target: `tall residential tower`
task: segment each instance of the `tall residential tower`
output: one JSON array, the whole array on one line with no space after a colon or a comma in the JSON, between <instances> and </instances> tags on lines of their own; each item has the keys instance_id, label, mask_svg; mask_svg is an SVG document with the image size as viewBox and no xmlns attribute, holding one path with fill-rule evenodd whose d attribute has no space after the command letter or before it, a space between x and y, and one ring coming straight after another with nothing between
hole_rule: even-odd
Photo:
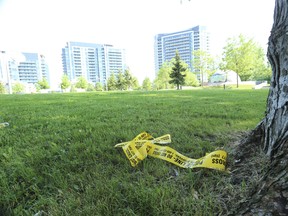
<instances>
[{"instance_id":1,"label":"tall residential tower","mask_svg":"<svg viewBox=\"0 0 288 216\"><path fill-rule=\"evenodd\" d=\"M104 86L111 73L117 74L120 70L124 72L126 68L125 49L116 48L111 45L103 44L86 43L80 42L67 42L66 46L62 50L62 59L63 71L69 78L74 83L78 78L82 76L86 78L88 82L92 83L101 82Z\"/></svg>"},{"instance_id":2,"label":"tall residential tower","mask_svg":"<svg viewBox=\"0 0 288 216\"><path fill-rule=\"evenodd\" d=\"M25 52L19 53L12 53L4 51L0 51L0 82L2 82L11 89L11 85L14 83L19 82L23 84L27 87L32 86L42 79L46 79L50 83L49 71L47 62L44 55L37 53L29 53Z\"/></svg>"},{"instance_id":3,"label":"tall residential tower","mask_svg":"<svg viewBox=\"0 0 288 216\"><path fill-rule=\"evenodd\" d=\"M182 60L185 61L188 65L192 72L193 67L192 63L193 57L193 50L202 50L208 53L210 52L210 36L208 31L207 33L207 28L204 26L195 26L195 27L182 31L164 34L159 34L155 36L154 44L155 64L155 69L156 75L164 62L169 61L174 57L177 49Z\"/></svg>"}]
</instances>

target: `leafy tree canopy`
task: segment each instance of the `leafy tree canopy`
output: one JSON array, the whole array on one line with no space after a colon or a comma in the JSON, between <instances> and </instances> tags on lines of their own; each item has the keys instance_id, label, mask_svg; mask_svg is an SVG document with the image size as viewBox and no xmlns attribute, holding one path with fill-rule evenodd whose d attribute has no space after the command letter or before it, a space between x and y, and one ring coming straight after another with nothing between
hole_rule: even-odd
<instances>
[{"instance_id":1,"label":"leafy tree canopy","mask_svg":"<svg viewBox=\"0 0 288 216\"><path fill-rule=\"evenodd\" d=\"M14 83L12 86L12 89L13 93L20 93L24 92L25 88L25 87L22 83L16 82L18 83Z\"/></svg>"},{"instance_id":2,"label":"leafy tree canopy","mask_svg":"<svg viewBox=\"0 0 288 216\"><path fill-rule=\"evenodd\" d=\"M143 81L142 85L142 89L147 91L152 89L152 84L149 78L150 77L146 77Z\"/></svg>"},{"instance_id":3,"label":"leafy tree canopy","mask_svg":"<svg viewBox=\"0 0 288 216\"><path fill-rule=\"evenodd\" d=\"M82 77L79 77L75 85L76 88L85 89L87 89L88 85L88 83L85 77L81 76Z\"/></svg>"},{"instance_id":4,"label":"leafy tree canopy","mask_svg":"<svg viewBox=\"0 0 288 216\"><path fill-rule=\"evenodd\" d=\"M4 94L6 91L5 86L3 82L0 82L0 94Z\"/></svg>"},{"instance_id":5,"label":"leafy tree canopy","mask_svg":"<svg viewBox=\"0 0 288 216\"><path fill-rule=\"evenodd\" d=\"M63 90L68 88L71 84L71 83L68 76L67 76L65 73L62 77L60 85L61 89L63 89Z\"/></svg>"},{"instance_id":6,"label":"leafy tree canopy","mask_svg":"<svg viewBox=\"0 0 288 216\"><path fill-rule=\"evenodd\" d=\"M103 86L101 82L97 82L95 85L96 92L97 91L103 91Z\"/></svg>"},{"instance_id":7,"label":"leafy tree canopy","mask_svg":"<svg viewBox=\"0 0 288 216\"><path fill-rule=\"evenodd\" d=\"M124 72L124 81L125 79L124 84L124 89L127 90L132 88L133 84L133 77L129 69L126 69Z\"/></svg>"},{"instance_id":8,"label":"leafy tree canopy","mask_svg":"<svg viewBox=\"0 0 288 216\"><path fill-rule=\"evenodd\" d=\"M168 82L171 81L170 75L172 68L172 63L167 61L163 63L163 64L159 70L157 74L156 79L155 78L154 82L156 89L169 89L173 87L173 85Z\"/></svg>"},{"instance_id":9,"label":"leafy tree canopy","mask_svg":"<svg viewBox=\"0 0 288 216\"><path fill-rule=\"evenodd\" d=\"M223 70L231 70L236 72L240 76L242 81L251 80L262 76L262 73L264 78L269 72L269 68L265 61L265 56L264 51L253 39L245 38L242 34L237 37L231 38L228 39L222 55L222 62L220 68Z\"/></svg>"},{"instance_id":10,"label":"leafy tree canopy","mask_svg":"<svg viewBox=\"0 0 288 216\"><path fill-rule=\"evenodd\" d=\"M40 80L36 83L36 88L39 89L49 89L50 87L48 82L47 79L43 78L44 79Z\"/></svg>"},{"instance_id":11,"label":"leafy tree canopy","mask_svg":"<svg viewBox=\"0 0 288 216\"><path fill-rule=\"evenodd\" d=\"M95 91L95 87L94 84L90 83L88 83L86 90L86 91L90 92Z\"/></svg>"},{"instance_id":12,"label":"leafy tree canopy","mask_svg":"<svg viewBox=\"0 0 288 216\"><path fill-rule=\"evenodd\" d=\"M211 54L203 50L196 50L194 51L193 52L193 58L192 62L193 68L193 72L199 76L197 77L201 80L201 84L203 87L203 83L206 77L207 81L209 78L215 71L216 70L215 61Z\"/></svg>"},{"instance_id":13,"label":"leafy tree canopy","mask_svg":"<svg viewBox=\"0 0 288 216\"><path fill-rule=\"evenodd\" d=\"M186 71L185 74L185 86L191 86L195 87L199 86L199 82L196 75L193 73L189 71Z\"/></svg>"},{"instance_id":14,"label":"leafy tree canopy","mask_svg":"<svg viewBox=\"0 0 288 216\"><path fill-rule=\"evenodd\" d=\"M135 77L133 77L132 80L132 88L135 89L139 89L140 87L138 79Z\"/></svg>"},{"instance_id":15,"label":"leafy tree canopy","mask_svg":"<svg viewBox=\"0 0 288 216\"><path fill-rule=\"evenodd\" d=\"M114 72L112 72L109 77L107 83L108 89L109 91L113 91L117 89L117 83L116 78Z\"/></svg>"},{"instance_id":16,"label":"leafy tree canopy","mask_svg":"<svg viewBox=\"0 0 288 216\"><path fill-rule=\"evenodd\" d=\"M118 90L123 90L127 89L126 82L126 81L123 74L121 70L120 69L117 75L117 80L116 84L117 83L116 85Z\"/></svg>"}]
</instances>

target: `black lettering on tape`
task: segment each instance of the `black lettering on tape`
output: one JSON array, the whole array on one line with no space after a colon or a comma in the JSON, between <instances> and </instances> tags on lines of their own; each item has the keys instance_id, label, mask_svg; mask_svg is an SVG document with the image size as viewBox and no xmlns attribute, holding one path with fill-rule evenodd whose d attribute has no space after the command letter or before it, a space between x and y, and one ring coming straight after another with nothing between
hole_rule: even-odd
<instances>
[{"instance_id":1,"label":"black lettering on tape","mask_svg":"<svg viewBox=\"0 0 288 216\"><path fill-rule=\"evenodd\" d=\"M199 165L203 164L203 160L197 160L195 163L195 165Z\"/></svg>"},{"instance_id":2,"label":"black lettering on tape","mask_svg":"<svg viewBox=\"0 0 288 216\"><path fill-rule=\"evenodd\" d=\"M213 164L220 164L226 166L226 160L221 159L217 159L213 158L212 161Z\"/></svg>"},{"instance_id":3,"label":"black lettering on tape","mask_svg":"<svg viewBox=\"0 0 288 216\"><path fill-rule=\"evenodd\" d=\"M147 146L146 148L146 152L149 153L149 152L152 147L151 146Z\"/></svg>"},{"instance_id":4,"label":"black lettering on tape","mask_svg":"<svg viewBox=\"0 0 288 216\"><path fill-rule=\"evenodd\" d=\"M184 162L177 158L175 158L174 162L179 163L177 164L183 165L184 163Z\"/></svg>"},{"instance_id":5,"label":"black lettering on tape","mask_svg":"<svg viewBox=\"0 0 288 216\"><path fill-rule=\"evenodd\" d=\"M213 157L220 158L220 154L215 154L211 155L212 159Z\"/></svg>"},{"instance_id":6,"label":"black lettering on tape","mask_svg":"<svg viewBox=\"0 0 288 216\"><path fill-rule=\"evenodd\" d=\"M160 155L160 152L156 150L154 150L154 152L152 154L157 156Z\"/></svg>"},{"instance_id":7,"label":"black lettering on tape","mask_svg":"<svg viewBox=\"0 0 288 216\"><path fill-rule=\"evenodd\" d=\"M131 151L128 150L130 149L126 149L126 153L129 159L130 158L132 157Z\"/></svg>"},{"instance_id":8,"label":"black lettering on tape","mask_svg":"<svg viewBox=\"0 0 288 216\"><path fill-rule=\"evenodd\" d=\"M173 154L167 154L166 158L167 157L169 159L171 159L173 156Z\"/></svg>"}]
</instances>

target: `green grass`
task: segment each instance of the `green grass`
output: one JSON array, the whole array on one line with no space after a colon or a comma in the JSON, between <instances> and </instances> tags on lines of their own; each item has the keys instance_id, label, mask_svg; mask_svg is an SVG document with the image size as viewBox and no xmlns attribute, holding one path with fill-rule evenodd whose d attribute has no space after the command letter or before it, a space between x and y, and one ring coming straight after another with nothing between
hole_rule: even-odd
<instances>
[{"instance_id":1,"label":"green grass","mask_svg":"<svg viewBox=\"0 0 288 216\"><path fill-rule=\"evenodd\" d=\"M230 181L229 174L213 170L203 169L182 169L162 160L148 157L135 168L131 167L122 150L114 147L117 143L130 140L143 131L148 131L155 137L170 133L172 138L170 146L179 152L191 158L198 158L220 147L229 151L228 144L236 140L235 136L241 132L251 130L264 116L268 90L235 90L205 89L201 90L138 92L128 92L15 95L0 95L0 122L9 122L10 126L0 129L0 215L32 215L42 211L43 215L174 215L208 215L225 214L230 206L226 191L233 193L235 187Z\"/></svg>"}]
</instances>

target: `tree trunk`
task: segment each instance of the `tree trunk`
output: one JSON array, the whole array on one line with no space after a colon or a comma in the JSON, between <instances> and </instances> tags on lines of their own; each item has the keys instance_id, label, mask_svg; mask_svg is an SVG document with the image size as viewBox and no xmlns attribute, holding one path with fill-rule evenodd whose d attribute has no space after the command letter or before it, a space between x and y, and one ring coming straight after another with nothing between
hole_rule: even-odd
<instances>
[{"instance_id":1,"label":"tree trunk","mask_svg":"<svg viewBox=\"0 0 288 216\"><path fill-rule=\"evenodd\" d=\"M287 110L288 106L288 0L276 0L274 15L274 24L272 28L271 35L269 39L268 54L268 58L271 64L273 72L271 82L271 86L267 101L267 112L266 116L264 120L265 136L264 143L264 151L272 158L278 151L283 149L283 146L287 140L288 134L288 114Z\"/></svg>"},{"instance_id":2,"label":"tree trunk","mask_svg":"<svg viewBox=\"0 0 288 216\"><path fill-rule=\"evenodd\" d=\"M234 168L240 166L246 162L257 149L261 148L269 160L267 164L263 164L265 167L265 172L260 180L254 190L249 193L246 201L241 203L236 210L231 214L236 215L288 215L288 0L275 0L274 21L269 39L267 56L272 67L272 72L271 85L267 101L267 105L265 117L259 124L238 147L235 154L235 157L238 164L234 164ZM256 153L259 155L259 151Z\"/></svg>"}]
</instances>

